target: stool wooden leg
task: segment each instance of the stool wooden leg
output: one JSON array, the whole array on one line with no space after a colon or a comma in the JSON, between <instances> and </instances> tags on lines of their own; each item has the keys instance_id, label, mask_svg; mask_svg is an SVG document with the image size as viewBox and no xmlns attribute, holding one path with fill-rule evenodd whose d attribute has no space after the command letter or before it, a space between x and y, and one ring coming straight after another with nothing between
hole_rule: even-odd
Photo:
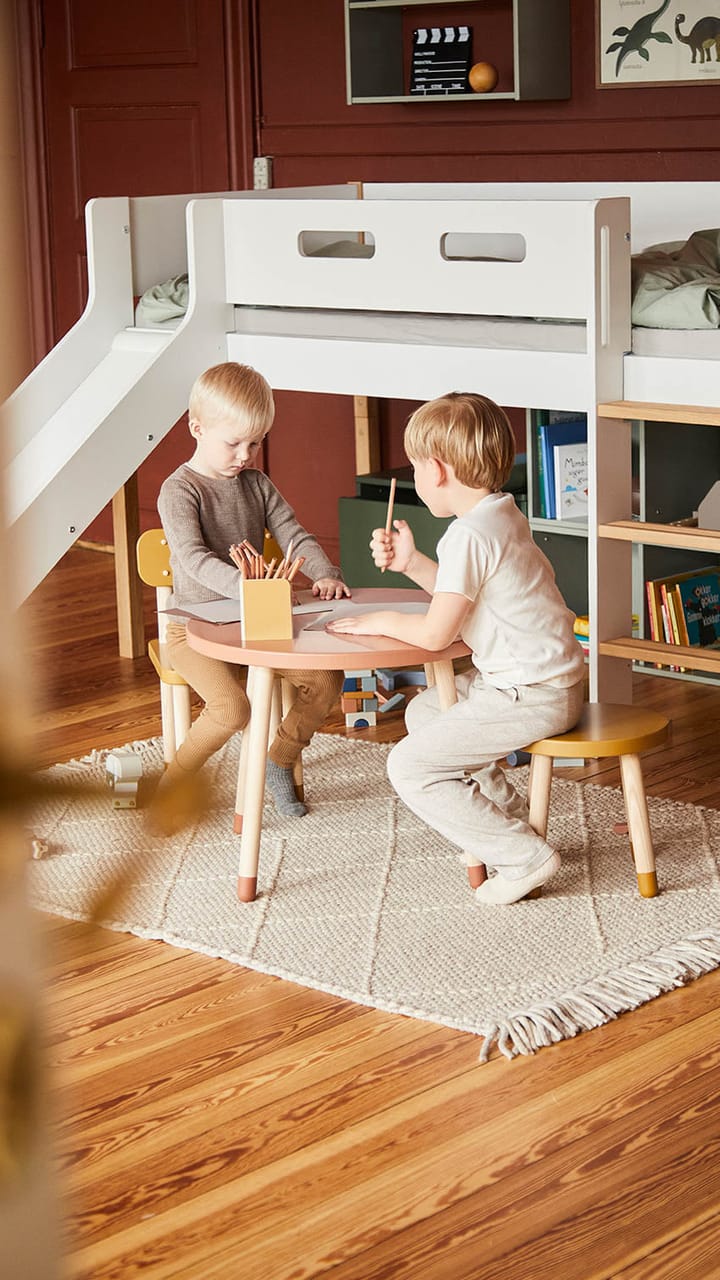
<instances>
[{"instance_id":1,"label":"stool wooden leg","mask_svg":"<svg viewBox=\"0 0 720 1280\"><path fill-rule=\"evenodd\" d=\"M294 686L287 679L283 678L281 684L281 695L282 715L285 716L294 704L296 693ZM293 767L293 780L296 797L299 801L304 802L304 781L302 753L296 761Z\"/></svg>"},{"instance_id":2,"label":"stool wooden leg","mask_svg":"<svg viewBox=\"0 0 720 1280\"><path fill-rule=\"evenodd\" d=\"M656 896L658 892L654 853L644 783L639 755L634 754L620 756L620 766L627 818L640 895L647 898Z\"/></svg>"},{"instance_id":3,"label":"stool wooden leg","mask_svg":"<svg viewBox=\"0 0 720 1280\"><path fill-rule=\"evenodd\" d=\"M245 732L249 740L247 751L244 782L244 806L237 892L241 901L251 901L255 898L257 882L257 872L262 822L262 811L264 795L268 729L270 717L274 675L271 668L257 668L254 673L250 723Z\"/></svg>"},{"instance_id":4,"label":"stool wooden leg","mask_svg":"<svg viewBox=\"0 0 720 1280\"><path fill-rule=\"evenodd\" d=\"M242 834L243 822L245 786L250 739L250 725L249 721L242 732L238 769L235 803L234 822L233 826L235 834ZM246 684L246 693L252 709L254 675L256 668L249 667L247 671Z\"/></svg>"},{"instance_id":5,"label":"stool wooden leg","mask_svg":"<svg viewBox=\"0 0 720 1280\"><path fill-rule=\"evenodd\" d=\"M187 686L172 685L172 689L175 747L177 751L186 738L191 726L191 708L190 691Z\"/></svg>"},{"instance_id":6,"label":"stool wooden leg","mask_svg":"<svg viewBox=\"0 0 720 1280\"><path fill-rule=\"evenodd\" d=\"M539 755L533 755L531 760L528 785L529 826L545 840L547 833L552 778L553 762L552 757Z\"/></svg>"},{"instance_id":7,"label":"stool wooden leg","mask_svg":"<svg viewBox=\"0 0 720 1280\"><path fill-rule=\"evenodd\" d=\"M552 779L553 759L547 756L531 755L528 788L529 826L545 840L547 832ZM541 886L527 894L526 898L538 899L543 895Z\"/></svg>"},{"instance_id":8,"label":"stool wooden leg","mask_svg":"<svg viewBox=\"0 0 720 1280\"><path fill-rule=\"evenodd\" d=\"M487 880L487 871L484 863L480 862L472 862L467 861L467 873L469 885L473 889L477 888ZM472 855L465 855L468 858Z\"/></svg>"},{"instance_id":9,"label":"stool wooden leg","mask_svg":"<svg viewBox=\"0 0 720 1280\"><path fill-rule=\"evenodd\" d=\"M160 682L161 714L164 764L167 768L174 758L177 748L173 710L173 693L171 685Z\"/></svg>"}]
</instances>

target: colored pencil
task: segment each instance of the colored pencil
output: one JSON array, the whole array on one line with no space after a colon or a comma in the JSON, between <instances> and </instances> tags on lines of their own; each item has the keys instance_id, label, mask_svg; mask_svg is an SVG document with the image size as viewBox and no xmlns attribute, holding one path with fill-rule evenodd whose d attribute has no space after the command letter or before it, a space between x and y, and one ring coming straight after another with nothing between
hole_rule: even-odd
<instances>
[{"instance_id":1,"label":"colored pencil","mask_svg":"<svg viewBox=\"0 0 720 1280\"><path fill-rule=\"evenodd\" d=\"M386 535L390 534L392 529L392 525L394 502L397 482L396 477L392 477L390 484L387 512L385 526L385 531ZM381 572L385 573L385 566L382 566Z\"/></svg>"}]
</instances>

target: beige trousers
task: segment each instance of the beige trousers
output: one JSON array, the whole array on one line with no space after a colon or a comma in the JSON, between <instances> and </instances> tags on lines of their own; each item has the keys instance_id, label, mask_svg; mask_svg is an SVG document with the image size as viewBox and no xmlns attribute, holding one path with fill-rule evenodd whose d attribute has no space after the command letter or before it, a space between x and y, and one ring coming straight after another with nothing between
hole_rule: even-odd
<instances>
[{"instance_id":1,"label":"beige trousers","mask_svg":"<svg viewBox=\"0 0 720 1280\"><path fill-rule=\"evenodd\" d=\"M202 655L188 645L185 625L171 622L168 627L166 641L168 654L173 667L203 699L204 707L193 723L168 772L196 772L233 734L246 727L250 716L250 708L244 685L246 668ZM338 671L311 671L283 669L277 672L293 686L296 692L294 703L285 716L269 749L269 757L279 766L288 768L293 765L316 731L324 722L339 696L344 673Z\"/></svg>"}]
</instances>

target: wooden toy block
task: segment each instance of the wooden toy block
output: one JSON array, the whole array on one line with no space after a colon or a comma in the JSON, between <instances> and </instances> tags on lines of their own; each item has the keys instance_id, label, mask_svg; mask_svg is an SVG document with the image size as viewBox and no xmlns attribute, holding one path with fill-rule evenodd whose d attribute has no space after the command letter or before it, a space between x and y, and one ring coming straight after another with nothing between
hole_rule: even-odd
<instances>
[{"instance_id":1,"label":"wooden toy block","mask_svg":"<svg viewBox=\"0 0 720 1280\"><path fill-rule=\"evenodd\" d=\"M379 707L380 713L384 713L397 707L404 705L405 701L405 695L399 692L388 698L383 698Z\"/></svg>"},{"instance_id":2,"label":"wooden toy block","mask_svg":"<svg viewBox=\"0 0 720 1280\"><path fill-rule=\"evenodd\" d=\"M386 689L391 692L401 685L416 685L424 687L427 685L427 678L424 669L414 670L403 670L377 669L376 674Z\"/></svg>"},{"instance_id":3,"label":"wooden toy block","mask_svg":"<svg viewBox=\"0 0 720 1280\"><path fill-rule=\"evenodd\" d=\"M345 676L349 678L360 679L373 676L375 674L373 669L367 668L368 669L348 670L344 672Z\"/></svg>"},{"instance_id":4,"label":"wooden toy block","mask_svg":"<svg viewBox=\"0 0 720 1280\"><path fill-rule=\"evenodd\" d=\"M293 640L293 625L291 595L291 583L286 579L243 579L240 586L242 642L273 640Z\"/></svg>"},{"instance_id":5,"label":"wooden toy block","mask_svg":"<svg viewBox=\"0 0 720 1280\"><path fill-rule=\"evenodd\" d=\"M346 727L351 728L359 728L376 726L377 720L377 713L373 711L367 713L363 712L347 714L345 718Z\"/></svg>"},{"instance_id":6,"label":"wooden toy block","mask_svg":"<svg viewBox=\"0 0 720 1280\"><path fill-rule=\"evenodd\" d=\"M375 675L368 677L362 677L360 686L362 690L375 691L377 686L377 679Z\"/></svg>"}]
</instances>

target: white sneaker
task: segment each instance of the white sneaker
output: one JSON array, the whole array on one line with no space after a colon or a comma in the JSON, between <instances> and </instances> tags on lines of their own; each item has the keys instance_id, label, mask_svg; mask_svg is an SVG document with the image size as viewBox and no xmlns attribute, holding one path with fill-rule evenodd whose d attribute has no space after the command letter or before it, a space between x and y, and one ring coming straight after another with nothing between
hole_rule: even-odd
<instances>
[{"instance_id":1,"label":"white sneaker","mask_svg":"<svg viewBox=\"0 0 720 1280\"><path fill-rule=\"evenodd\" d=\"M559 869L561 862L559 854L554 852L538 867L524 876L516 879L507 879L498 874L487 880L474 891L476 899L481 902L504 905L514 903L525 897L533 890L545 884Z\"/></svg>"}]
</instances>

